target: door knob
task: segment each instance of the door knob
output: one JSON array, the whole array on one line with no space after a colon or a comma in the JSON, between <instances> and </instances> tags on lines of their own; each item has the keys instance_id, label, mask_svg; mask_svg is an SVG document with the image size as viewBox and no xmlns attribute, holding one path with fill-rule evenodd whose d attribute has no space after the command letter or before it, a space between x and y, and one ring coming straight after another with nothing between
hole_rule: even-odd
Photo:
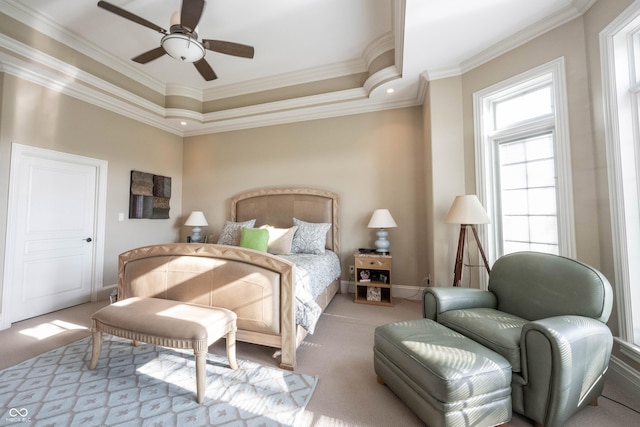
<instances>
[{"instance_id":1,"label":"door knob","mask_svg":"<svg viewBox=\"0 0 640 427\"><path fill-rule=\"evenodd\" d=\"M89 237L85 239L87 243L88 242L91 242L92 240L93 239Z\"/></svg>"}]
</instances>

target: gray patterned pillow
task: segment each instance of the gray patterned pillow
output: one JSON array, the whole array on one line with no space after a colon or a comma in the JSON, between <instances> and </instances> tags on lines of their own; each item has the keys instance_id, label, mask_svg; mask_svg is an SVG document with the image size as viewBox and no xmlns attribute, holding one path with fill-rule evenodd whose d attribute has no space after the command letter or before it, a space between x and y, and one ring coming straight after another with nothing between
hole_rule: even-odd
<instances>
[{"instance_id":1,"label":"gray patterned pillow","mask_svg":"<svg viewBox=\"0 0 640 427\"><path fill-rule=\"evenodd\" d=\"M253 228L255 224L256 220L252 219L247 221L242 222L238 222L226 221L217 243L219 244L226 245L238 246L239 245L242 229L244 227L249 228Z\"/></svg>"},{"instance_id":2,"label":"gray patterned pillow","mask_svg":"<svg viewBox=\"0 0 640 427\"><path fill-rule=\"evenodd\" d=\"M329 223L309 223L293 218L294 225L298 227L293 238L291 252L294 253L321 254L325 252L326 236L331 226Z\"/></svg>"}]
</instances>

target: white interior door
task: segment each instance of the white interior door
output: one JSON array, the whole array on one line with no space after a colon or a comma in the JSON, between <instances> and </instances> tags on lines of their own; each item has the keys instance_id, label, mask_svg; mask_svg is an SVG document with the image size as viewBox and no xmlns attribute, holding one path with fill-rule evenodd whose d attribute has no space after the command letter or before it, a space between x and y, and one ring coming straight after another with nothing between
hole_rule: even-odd
<instances>
[{"instance_id":1,"label":"white interior door","mask_svg":"<svg viewBox=\"0 0 640 427\"><path fill-rule=\"evenodd\" d=\"M59 155L55 156L23 155L12 156L10 207L11 238L7 240L7 253L11 252L11 263L7 266L10 270L5 285L10 287L8 311L10 323L85 302L90 301L92 293L92 285L95 236L97 179L98 169L95 165L87 164L74 156Z\"/></svg>"}]
</instances>

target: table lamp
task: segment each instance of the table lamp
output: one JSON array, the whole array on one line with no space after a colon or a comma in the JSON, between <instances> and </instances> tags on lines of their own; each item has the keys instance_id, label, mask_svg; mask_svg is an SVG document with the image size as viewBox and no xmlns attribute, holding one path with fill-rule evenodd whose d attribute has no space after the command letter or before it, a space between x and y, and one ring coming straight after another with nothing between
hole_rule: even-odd
<instances>
[{"instance_id":1,"label":"table lamp","mask_svg":"<svg viewBox=\"0 0 640 427\"><path fill-rule=\"evenodd\" d=\"M368 224L368 228L378 228L377 235L377 239L375 242L376 252L384 254L389 253L388 249L390 245L389 241L387 240L388 232L384 229L397 227L397 225L390 213L388 209L376 209L373 214Z\"/></svg>"},{"instance_id":2,"label":"table lamp","mask_svg":"<svg viewBox=\"0 0 640 427\"><path fill-rule=\"evenodd\" d=\"M446 223L460 224L460 232L454 272L453 286L459 286L462 275L463 258L466 232L467 226L471 227L484 263L487 272L490 273L490 269L482 246L477 233L476 224L486 224L491 223L486 211L480 202L476 195L465 195L456 197L451 207L445 220Z\"/></svg>"},{"instance_id":3,"label":"table lamp","mask_svg":"<svg viewBox=\"0 0 640 427\"><path fill-rule=\"evenodd\" d=\"M193 226L191 238L191 242L195 243L199 243L202 238L200 234L202 225L207 227L208 223L202 211L193 211L189 216L185 224L187 226Z\"/></svg>"}]
</instances>

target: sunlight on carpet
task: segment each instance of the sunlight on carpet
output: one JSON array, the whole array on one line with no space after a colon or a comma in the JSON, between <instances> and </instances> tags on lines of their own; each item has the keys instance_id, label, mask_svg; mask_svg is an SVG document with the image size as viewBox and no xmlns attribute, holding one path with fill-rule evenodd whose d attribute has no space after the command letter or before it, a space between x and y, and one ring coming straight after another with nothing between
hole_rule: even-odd
<instances>
[{"instance_id":1,"label":"sunlight on carpet","mask_svg":"<svg viewBox=\"0 0 640 427\"><path fill-rule=\"evenodd\" d=\"M55 320L50 322L44 323L32 328L27 329L20 331L20 334L34 338L38 340L42 340L58 334L72 330L85 330L89 328L60 320Z\"/></svg>"},{"instance_id":2,"label":"sunlight on carpet","mask_svg":"<svg viewBox=\"0 0 640 427\"><path fill-rule=\"evenodd\" d=\"M293 426L310 400L318 380L316 376L300 374L238 359L239 370L230 370L226 357L209 354L207 362L207 380L205 401L200 406L196 401L195 364L192 351L172 349L144 344L135 347L127 340L105 335L102 351L96 370L88 370L91 348L91 337L86 338L36 357L0 372L0 425L8 425L20 422L61 426L150 425L158 426L241 425Z\"/></svg>"}]
</instances>

